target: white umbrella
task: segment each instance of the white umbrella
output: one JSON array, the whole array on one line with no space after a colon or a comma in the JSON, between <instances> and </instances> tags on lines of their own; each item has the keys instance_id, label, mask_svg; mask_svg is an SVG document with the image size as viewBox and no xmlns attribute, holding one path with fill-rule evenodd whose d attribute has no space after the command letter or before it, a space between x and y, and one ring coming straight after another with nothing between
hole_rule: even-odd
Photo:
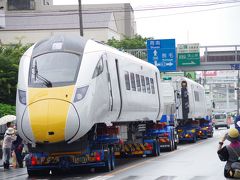
<instances>
[{"instance_id":1,"label":"white umbrella","mask_svg":"<svg viewBox=\"0 0 240 180\"><path fill-rule=\"evenodd\" d=\"M6 115L0 118L0 125L3 125L9 122L12 122L16 120L16 116L14 115Z\"/></svg>"}]
</instances>

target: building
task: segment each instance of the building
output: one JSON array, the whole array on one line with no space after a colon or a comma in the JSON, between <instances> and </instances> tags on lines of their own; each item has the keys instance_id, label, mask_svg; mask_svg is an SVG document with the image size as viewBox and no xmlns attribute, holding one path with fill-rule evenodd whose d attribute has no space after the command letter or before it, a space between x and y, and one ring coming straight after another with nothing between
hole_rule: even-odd
<instances>
[{"instance_id":1,"label":"building","mask_svg":"<svg viewBox=\"0 0 240 180\"><path fill-rule=\"evenodd\" d=\"M0 39L3 44L22 42L23 44L28 43L35 43L35 42L55 34L80 34L79 25L79 16L78 5L53 5L53 0L0 0ZM105 4L83 5L82 9L84 37L93 39L105 42L109 39L114 38L119 40L125 37L133 37L136 33L136 27L134 19L134 11L129 3L123 3L121 4Z\"/></svg>"},{"instance_id":2,"label":"building","mask_svg":"<svg viewBox=\"0 0 240 180\"><path fill-rule=\"evenodd\" d=\"M215 104L215 111L222 111L231 112L236 111L237 107L237 92L235 89L237 86L237 73L239 73L235 70L229 70L227 71L203 71L200 76L203 81L204 79L204 86L211 92L213 96L213 100Z\"/></svg>"}]
</instances>

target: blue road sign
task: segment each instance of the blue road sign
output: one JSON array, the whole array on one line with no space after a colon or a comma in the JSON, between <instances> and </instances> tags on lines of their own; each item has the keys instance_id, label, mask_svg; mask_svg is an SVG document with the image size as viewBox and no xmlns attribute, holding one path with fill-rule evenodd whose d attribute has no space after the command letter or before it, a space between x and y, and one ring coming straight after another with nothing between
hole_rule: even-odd
<instances>
[{"instance_id":1,"label":"blue road sign","mask_svg":"<svg viewBox=\"0 0 240 180\"><path fill-rule=\"evenodd\" d=\"M165 39L161 40L148 40L147 42L148 58L148 62L153 64L158 67L158 68L161 72L176 71L176 54L175 39Z\"/></svg>"},{"instance_id":2,"label":"blue road sign","mask_svg":"<svg viewBox=\"0 0 240 180\"><path fill-rule=\"evenodd\" d=\"M240 64L230 64L232 70L240 70Z\"/></svg>"}]
</instances>

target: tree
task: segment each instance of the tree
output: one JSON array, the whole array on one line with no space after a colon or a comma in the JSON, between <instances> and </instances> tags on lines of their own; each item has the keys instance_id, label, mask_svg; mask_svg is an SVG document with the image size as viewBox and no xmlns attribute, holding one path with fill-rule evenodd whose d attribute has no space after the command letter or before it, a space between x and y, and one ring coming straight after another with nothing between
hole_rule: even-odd
<instances>
[{"instance_id":1,"label":"tree","mask_svg":"<svg viewBox=\"0 0 240 180\"><path fill-rule=\"evenodd\" d=\"M0 102L2 103L15 105L16 93L17 82L18 72L18 66L20 59L23 54L29 47L28 45L24 46L23 47L20 43L15 45L10 45L0 46Z\"/></svg>"},{"instance_id":2,"label":"tree","mask_svg":"<svg viewBox=\"0 0 240 180\"><path fill-rule=\"evenodd\" d=\"M108 40L107 44L111 46L121 50L124 49L122 50L131 49L145 49L146 47L146 41L149 39L153 39L151 38L144 38L140 35L135 35L134 38L126 38L122 40L117 40L113 38L109 40Z\"/></svg>"}]
</instances>

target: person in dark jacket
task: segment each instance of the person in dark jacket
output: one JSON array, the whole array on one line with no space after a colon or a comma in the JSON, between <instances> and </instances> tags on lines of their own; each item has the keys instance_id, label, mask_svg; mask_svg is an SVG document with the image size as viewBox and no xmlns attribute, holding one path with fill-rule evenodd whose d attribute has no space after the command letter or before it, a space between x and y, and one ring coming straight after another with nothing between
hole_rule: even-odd
<instances>
[{"instance_id":1,"label":"person in dark jacket","mask_svg":"<svg viewBox=\"0 0 240 180\"><path fill-rule=\"evenodd\" d=\"M226 178L233 177L234 175L234 173L231 167L232 163L236 162L239 160L240 154L240 144L239 133L237 129L236 128L232 128L227 132L229 133L225 134L221 141L220 140L218 150L217 152L219 157L221 161L227 161L227 162L224 169L224 175ZM226 139L230 141L231 143L228 145L223 146L224 143Z\"/></svg>"},{"instance_id":2,"label":"person in dark jacket","mask_svg":"<svg viewBox=\"0 0 240 180\"><path fill-rule=\"evenodd\" d=\"M21 137L17 134L17 138L16 139L12 144L12 149L15 153L16 154L16 158L18 166L18 167L22 168L23 166L23 153L22 155L23 148L24 144L23 146L23 141Z\"/></svg>"}]
</instances>

